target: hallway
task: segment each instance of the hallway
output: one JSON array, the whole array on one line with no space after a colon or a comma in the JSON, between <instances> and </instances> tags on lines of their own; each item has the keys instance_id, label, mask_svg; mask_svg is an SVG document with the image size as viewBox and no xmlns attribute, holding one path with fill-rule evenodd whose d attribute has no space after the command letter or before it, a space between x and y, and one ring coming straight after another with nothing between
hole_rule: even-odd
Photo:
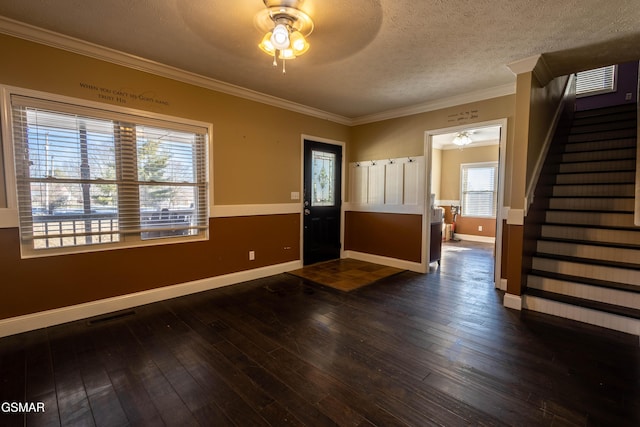
<instances>
[{"instance_id":1,"label":"hallway","mask_svg":"<svg viewBox=\"0 0 640 427\"><path fill-rule=\"evenodd\" d=\"M502 292L493 288L490 245L446 243L441 267L427 275L405 272L349 293L318 287L286 274L149 305L104 321L79 322L0 339L0 402L44 402L46 412L26 414L26 425L154 425L318 426L341 425L381 426L472 425L637 425L640 420L640 350L635 339L567 323L558 324L540 315L527 315L502 307ZM0 413L1 426L24 425L25 415Z\"/></svg>"}]
</instances>

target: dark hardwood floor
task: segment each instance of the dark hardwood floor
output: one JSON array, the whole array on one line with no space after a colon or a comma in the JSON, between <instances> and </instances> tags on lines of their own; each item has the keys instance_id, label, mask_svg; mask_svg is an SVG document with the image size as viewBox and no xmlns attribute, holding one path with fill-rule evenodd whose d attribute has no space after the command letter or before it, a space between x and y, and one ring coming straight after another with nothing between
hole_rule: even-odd
<instances>
[{"instance_id":1,"label":"dark hardwood floor","mask_svg":"<svg viewBox=\"0 0 640 427\"><path fill-rule=\"evenodd\" d=\"M636 338L503 308L501 292L493 289L490 246L459 243L446 244L441 266L427 275L405 272L349 293L304 283L300 278L285 274L142 307L111 317L82 321L0 339L0 425L156 426L160 425L245 426L355 426L504 425L527 426L640 425L640 352ZM22 414L5 413L9 402L45 402L45 412Z\"/></svg>"}]
</instances>

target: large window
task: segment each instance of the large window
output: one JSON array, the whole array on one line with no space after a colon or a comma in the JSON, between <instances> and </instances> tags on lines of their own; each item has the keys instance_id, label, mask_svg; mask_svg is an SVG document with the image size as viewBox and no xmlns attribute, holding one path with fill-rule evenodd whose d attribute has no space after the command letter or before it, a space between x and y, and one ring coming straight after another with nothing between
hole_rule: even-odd
<instances>
[{"instance_id":1,"label":"large window","mask_svg":"<svg viewBox=\"0 0 640 427\"><path fill-rule=\"evenodd\" d=\"M485 163L461 164L461 207L463 216L476 217L488 217L495 218L497 210L497 176L498 162Z\"/></svg>"},{"instance_id":2,"label":"large window","mask_svg":"<svg viewBox=\"0 0 640 427\"><path fill-rule=\"evenodd\" d=\"M130 246L172 241L206 238L208 225L207 152L208 128L194 124L156 118L22 96L12 95L11 102L17 196L23 254L32 255L103 249L107 246Z\"/></svg>"},{"instance_id":3,"label":"large window","mask_svg":"<svg viewBox=\"0 0 640 427\"><path fill-rule=\"evenodd\" d=\"M576 96L589 96L613 92L616 90L616 82L617 66L614 65L580 72L576 73Z\"/></svg>"}]
</instances>

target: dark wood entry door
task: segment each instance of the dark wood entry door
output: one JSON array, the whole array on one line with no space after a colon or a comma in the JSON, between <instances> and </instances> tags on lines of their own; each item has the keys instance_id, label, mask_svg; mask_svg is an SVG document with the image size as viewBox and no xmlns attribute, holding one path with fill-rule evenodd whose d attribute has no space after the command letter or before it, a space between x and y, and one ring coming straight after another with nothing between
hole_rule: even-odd
<instances>
[{"instance_id":1,"label":"dark wood entry door","mask_svg":"<svg viewBox=\"0 0 640 427\"><path fill-rule=\"evenodd\" d=\"M305 140L304 145L304 221L303 248L303 264L306 265L328 260L340 258L341 245L340 239L341 189L342 175L341 171L342 159L342 146Z\"/></svg>"}]
</instances>

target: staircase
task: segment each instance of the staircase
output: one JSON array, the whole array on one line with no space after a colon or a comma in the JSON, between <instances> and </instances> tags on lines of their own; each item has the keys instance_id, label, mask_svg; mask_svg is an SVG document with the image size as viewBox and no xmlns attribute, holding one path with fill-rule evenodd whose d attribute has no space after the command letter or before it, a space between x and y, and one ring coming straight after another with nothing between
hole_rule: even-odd
<instances>
[{"instance_id":1,"label":"staircase","mask_svg":"<svg viewBox=\"0 0 640 427\"><path fill-rule=\"evenodd\" d=\"M542 195L544 209L536 214L541 218L538 230L539 234L527 279L527 287L523 296L523 308L579 321L640 336L640 227L634 226L634 211L637 129L635 104L604 109L576 112L568 137L550 152L545 165L546 180L542 177L535 195Z\"/></svg>"}]
</instances>

